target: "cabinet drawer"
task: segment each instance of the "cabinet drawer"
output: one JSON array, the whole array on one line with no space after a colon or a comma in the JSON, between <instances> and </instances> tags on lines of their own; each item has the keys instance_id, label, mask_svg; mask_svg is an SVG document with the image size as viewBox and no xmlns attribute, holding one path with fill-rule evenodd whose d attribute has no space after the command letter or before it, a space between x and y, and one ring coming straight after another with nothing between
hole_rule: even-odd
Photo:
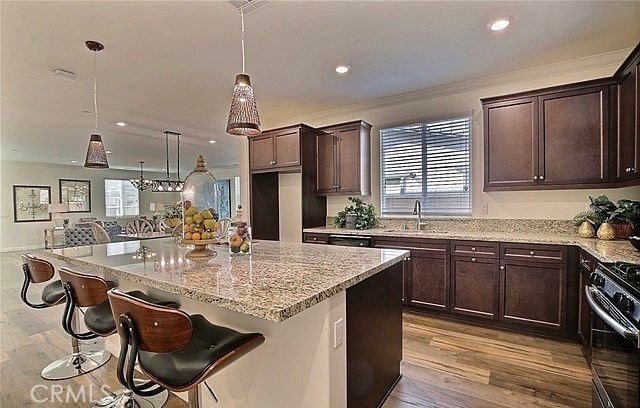
<instances>
[{"instance_id":1,"label":"cabinet drawer","mask_svg":"<svg viewBox=\"0 0 640 408\"><path fill-rule=\"evenodd\" d=\"M306 243L328 244L328 235L326 234L304 233L304 238L303 242Z\"/></svg>"},{"instance_id":2,"label":"cabinet drawer","mask_svg":"<svg viewBox=\"0 0 640 408\"><path fill-rule=\"evenodd\" d=\"M508 243L506 244L501 244L501 249L502 259L509 260L528 260L536 262L555 263L562 263L566 262L567 252L566 247L562 246L545 245L517 244Z\"/></svg>"},{"instance_id":3,"label":"cabinet drawer","mask_svg":"<svg viewBox=\"0 0 640 408\"><path fill-rule=\"evenodd\" d=\"M595 258L588 254L584 251L580 251L579 258L579 262L580 266L589 272L593 272L594 271L597 264L597 262Z\"/></svg>"},{"instance_id":4,"label":"cabinet drawer","mask_svg":"<svg viewBox=\"0 0 640 408\"><path fill-rule=\"evenodd\" d=\"M374 247L382 247L396 249L419 250L435 254L440 254L445 255L449 253L449 243L447 240L413 239L388 237L374 237Z\"/></svg>"},{"instance_id":5,"label":"cabinet drawer","mask_svg":"<svg viewBox=\"0 0 640 408\"><path fill-rule=\"evenodd\" d=\"M491 243L492 242L469 241L452 241L451 248L452 255L468 256L482 258L499 258L499 242Z\"/></svg>"}]
</instances>

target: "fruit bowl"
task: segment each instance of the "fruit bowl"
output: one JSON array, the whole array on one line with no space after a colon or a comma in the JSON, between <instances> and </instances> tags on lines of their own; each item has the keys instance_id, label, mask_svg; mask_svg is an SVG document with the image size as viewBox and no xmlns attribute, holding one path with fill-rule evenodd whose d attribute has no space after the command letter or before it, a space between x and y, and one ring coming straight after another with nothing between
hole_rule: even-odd
<instances>
[{"instance_id":1,"label":"fruit bowl","mask_svg":"<svg viewBox=\"0 0 640 408\"><path fill-rule=\"evenodd\" d=\"M631 236L630 238L629 236L629 241L634 248L639 251L640 251L640 236Z\"/></svg>"},{"instance_id":2,"label":"fruit bowl","mask_svg":"<svg viewBox=\"0 0 640 408\"><path fill-rule=\"evenodd\" d=\"M211 258L216 256L217 254L215 250L210 250L207 246L211 244L217 244L221 242L217 239L193 240L182 239L181 243L185 245L192 245L196 248L186 253L185 257L189 259L196 259Z\"/></svg>"}]
</instances>

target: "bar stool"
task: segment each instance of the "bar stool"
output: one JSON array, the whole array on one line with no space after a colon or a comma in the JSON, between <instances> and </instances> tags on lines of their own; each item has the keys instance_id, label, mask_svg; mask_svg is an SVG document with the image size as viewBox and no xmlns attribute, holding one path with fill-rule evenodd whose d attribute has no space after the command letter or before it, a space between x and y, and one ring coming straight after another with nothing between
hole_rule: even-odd
<instances>
[{"instance_id":1,"label":"bar stool","mask_svg":"<svg viewBox=\"0 0 640 408\"><path fill-rule=\"evenodd\" d=\"M154 395L166 389L176 392L188 392L189 407L196 408L200 406L199 387L203 382L217 403L217 398L205 381L209 377L246 354L264 342L264 336L259 333L240 333L229 328L212 324L202 315L189 315L183 311L156 305L134 297L117 289L110 289L108 295L114 317L119 323L117 327L121 340L121 346L117 373L119 381L136 395ZM152 380L140 386L133 381L134 364L137 358L141 370Z\"/></svg>"},{"instance_id":2,"label":"bar stool","mask_svg":"<svg viewBox=\"0 0 640 408\"><path fill-rule=\"evenodd\" d=\"M39 309L53 307L66 301L61 280L56 280L46 285L43 290L41 296L43 303L35 304L29 301L27 297L30 284L48 282L54 277L55 271L54 267L50 262L38 258L31 254L22 254L23 264L24 281L21 291L21 298L25 304L32 308ZM48 380L58 380L72 378L91 371L105 364L110 359L110 354L103 350L95 351L80 351L78 339L71 337L72 354L48 365L41 371L41 378Z\"/></svg>"},{"instance_id":3,"label":"bar stool","mask_svg":"<svg viewBox=\"0 0 640 408\"><path fill-rule=\"evenodd\" d=\"M67 301L63 321L64 330L75 339L91 339L99 337L106 337L116 332L116 325L108 298L107 291L115 286L113 282L107 281L99 277L82 273L64 267L59 269L62 285ZM162 407L168 398L168 391L149 398L134 396L135 406L140 407ZM125 407L121 403L127 390L120 390L98 401L94 406L102 408L109 407ZM140 291L130 291L129 295L153 304L176 308L180 306L176 302L159 300ZM84 323L89 331L84 333L78 333L71 323L76 315L75 311L77 307L86 307L84 314ZM143 384L145 380L135 380Z\"/></svg>"}]
</instances>

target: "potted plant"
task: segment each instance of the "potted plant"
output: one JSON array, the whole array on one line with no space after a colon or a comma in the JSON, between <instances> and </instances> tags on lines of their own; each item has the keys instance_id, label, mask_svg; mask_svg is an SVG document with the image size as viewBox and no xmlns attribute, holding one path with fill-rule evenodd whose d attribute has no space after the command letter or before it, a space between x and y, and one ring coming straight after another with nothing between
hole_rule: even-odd
<instances>
[{"instance_id":1,"label":"potted plant","mask_svg":"<svg viewBox=\"0 0 640 408\"><path fill-rule=\"evenodd\" d=\"M66 218L63 221L63 228L66 229L69 227L70 219Z\"/></svg>"},{"instance_id":2,"label":"potted plant","mask_svg":"<svg viewBox=\"0 0 640 408\"><path fill-rule=\"evenodd\" d=\"M615 232L616 238L622 239L626 239L633 234L634 229L640 222L640 202L626 199L622 199L617 201L617 208L610 214L610 222Z\"/></svg>"},{"instance_id":3,"label":"potted plant","mask_svg":"<svg viewBox=\"0 0 640 408\"><path fill-rule=\"evenodd\" d=\"M347 222L347 216L351 217L355 214L355 229L361 229L359 230L374 228L377 224L377 220L375 211L375 207L371 204L367 204L357 197L348 197L348 200L352 202L352 205L348 206L337 214L333 224L337 227L344 228Z\"/></svg>"},{"instance_id":4,"label":"potted plant","mask_svg":"<svg viewBox=\"0 0 640 408\"><path fill-rule=\"evenodd\" d=\"M587 210L589 211L582 212L578 214L573 218L575 226L578 227L578 235L584 238L591 238L596 236L596 230L600 225L603 221L597 213L591 210Z\"/></svg>"},{"instance_id":5,"label":"potted plant","mask_svg":"<svg viewBox=\"0 0 640 408\"><path fill-rule=\"evenodd\" d=\"M600 220L603 220L597 230L597 237L602 240L611 240L615 238L615 231L610 223L611 217L617 207L606 195L602 195L594 199L589 197L591 203L589 207L591 211L595 213Z\"/></svg>"},{"instance_id":6,"label":"potted plant","mask_svg":"<svg viewBox=\"0 0 640 408\"><path fill-rule=\"evenodd\" d=\"M166 223L172 228L177 227L182 221L182 214L183 206L181 201L178 201L171 206L165 207L165 213L163 218Z\"/></svg>"}]
</instances>

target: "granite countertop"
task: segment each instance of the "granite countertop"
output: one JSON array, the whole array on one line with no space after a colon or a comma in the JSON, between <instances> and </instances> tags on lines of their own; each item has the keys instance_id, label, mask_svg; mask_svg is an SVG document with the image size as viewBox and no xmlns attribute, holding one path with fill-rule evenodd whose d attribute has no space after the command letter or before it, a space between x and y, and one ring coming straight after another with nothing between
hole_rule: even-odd
<instances>
[{"instance_id":1,"label":"granite countertop","mask_svg":"<svg viewBox=\"0 0 640 408\"><path fill-rule=\"evenodd\" d=\"M419 238L463 240L493 241L523 243L528 243L577 246L589 253L602 262L611 262L620 261L640 264L640 252L634 249L629 242L624 240L612 241L604 241L596 239L587 239L581 238L574 234L564 234L548 232L541 233L523 232L505 232L453 231L433 231L399 230L390 229L350 230L341 228L325 227L303 229L304 232L317 233L366 236L379 236L408 238L412 237Z\"/></svg>"},{"instance_id":2,"label":"granite countertop","mask_svg":"<svg viewBox=\"0 0 640 408\"><path fill-rule=\"evenodd\" d=\"M40 252L41 256L60 261L103 276L131 281L168 292L274 322L281 322L367 278L401 261L409 255L407 251L386 249L360 248L268 241L254 242L252 256L230 256L226 247L215 247L217 256L206 261L190 261L183 256L193 247L175 245L173 238L136 241L57 249ZM142 245L147 248L151 258L139 260L134 257Z\"/></svg>"}]
</instances>

